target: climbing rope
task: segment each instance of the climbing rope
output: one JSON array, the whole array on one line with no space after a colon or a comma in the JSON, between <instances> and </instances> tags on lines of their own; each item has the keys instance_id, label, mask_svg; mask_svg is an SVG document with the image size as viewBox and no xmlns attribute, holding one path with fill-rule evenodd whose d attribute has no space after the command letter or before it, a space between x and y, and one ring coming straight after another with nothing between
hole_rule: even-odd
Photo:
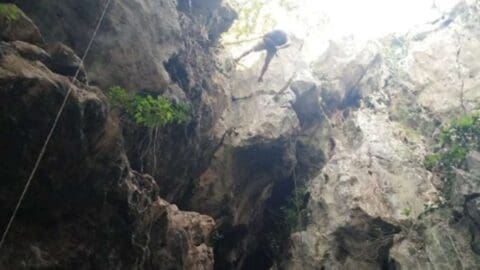
<instances>
[{"instance_id":1,"label":"climbing rope","mask_svg":"<svg viewBox=\"0 0 480 270\"><path fill-rule=\"evenodd\" d=\"M55 119L37 158L34 166L26 183L22 193L11 216L9 221L2 235L0 242L0 251L3 245L10 228L15 218L23 200L34 177L48 145L58 123L59 119L62 114L65 107L68 99L73 89L73 85L79 74L85 60L89 52L104 18L110 4L112 0L107 0L97 24L95 29L84 53L79 66L74 76L71 80L71 83L66 94L62 103L56 115Z\"/></svg>"}]
</instances>

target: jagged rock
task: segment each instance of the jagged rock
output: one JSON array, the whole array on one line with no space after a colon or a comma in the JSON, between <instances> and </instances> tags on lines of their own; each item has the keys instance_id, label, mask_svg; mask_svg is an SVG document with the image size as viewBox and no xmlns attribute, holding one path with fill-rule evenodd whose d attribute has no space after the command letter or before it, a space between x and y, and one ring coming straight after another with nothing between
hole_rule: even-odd
<instances>
[{"instance_id":1,"label":"jagged rock","mask_svg":"<svg viewBox=\"0 0 480 270\"><path fill-rule=\"evenodd\" d=\"M54 72L63 75L73 77L76 73L78 69L79 73L77 77L81 82L86 82L86 74L84 69L82 65L81 59L76 55L74 51L65 45L57 42L58 43L49 44L47 50L51 57L51 60L49 64L50 69Z\"/></svg>"},{"instance_id":2,"label":"jagged rock","mask_svg":"<svg viewBox=\"0 0 480 270\"><path fill-rule=\"evenodd\" d=\"M287 241L269 242L273 227L284 220L275 216L298 182L306 186L307 215L291 238L290 258L286 253L277 254L286 269L474 269L479 264L478 207L475 152L470 155L467 168L458 170L452 205L444 205L440 189L442 182L421 164L439 126L458 112L469 112L479 108L478 37L479 5L461 4L443 20L404 36L392 36L360 46L354 40L332 41L326 53L311 67L301 61L299 43L281 51L272 63L262 85L256 82L262 62L233 74L220 70L212 47L235 15L218 0L200 1L114 0L86 64L92 83L106 88L118 84L134 91L190 102L194 113L188 126L164 127L147 147L147 153L138 150L147 136L152 141L149 131L127 126L123 130L129 163L124 153L118 122L109 112L101 91L77 81L57 134L11 235L18 242L9 242L8 253L0 255L0 267L45 267L117 269L171 268L180 269L266 269L273 264L272 250ZM2 43L0 78L1 111L0 152L9 155L0 166L1 178L9 180L0 194L0 210L5 213L10 209L36 153L58 105L70 84L68 78L79 64L77 57L65 47L57 47L57 53L23 42ZM25 9L48 35L48 42L61 41L83 54L104 1L79 1L17 0L18 4ZM214 225L212 218L189 212L183 212L158 197L159 193L189 209L212 215L218 223L214 267L212 251L206 242ZM155 179L135 172L130 166L154 174ZM14 266L6 258L19 258Z\"/></svg>"},{"instance_id":3,"label":"jagged rock","mask_svg":"<svg viewBox=\"0 0 480 270\"><path fill-rule=\"evenodd\" d=\"M465 204L464 214L468 217L469 227L472 239L471 242L471 247L474 252L478 255L480 255L480 194L476 193L468 198Z\"/></svg>"},{"instance_id":4,"label":"jagged rock","mask_svg":"<svg viewBox=\"0 0 480 270\"><path fill-rule=\"evenodd\" d=\"M47 63L49 62L51 57L50 56L46 51L39 47L22 41L12 41L11 44L22 57L31 61L39 61L43 63Z\"/></svg>"},{"instance_id":5,"label":"jagged rock","mask_svg":"<svg viewBox=\"0 0 480 270\"><path fill-rule=\"evenodd\" d=\"M0 101L1 115L0 148L3 161L0 166L2 189L0 193L0 224L6 224L53 120L67 91L71 88L71 94L53 137L2 249L0 257L0 269L42 269L46 268L75 269L164 269L212 269L213 253L207 242L215 224L212 218L192 212L184 212L158 197L159 188L151 176L139 174L132 170L125 155L119 122L109 111L105 97L98 88L90 87L79 81L71 83L69 78L53 72L47 66L51 64L52 56L35 45L17 41L11 43L1 42L0 75ZM60 64L79 58L72 54L64 61L58 53L55 57ZM62 46L62 51L72 52L67 48Z\"/></svg>"},{"instance_id":6,"label":"jagged rock","mask_svg":"<svg viewBox=\"0 0 480 270\"><path fill-rule=\"evenodd\" d=\"M44 43L43 39L38 28L16 5L12 4L0 3L0 35L2 40L11 41L19 40L38 45Z\"/></svg>"},{"instance_id":7,"label":"jagged rock","mask_svg":"<svg viewBox=\"0 0 480 270\"><path fill-rule=\"evenodd\" d=\"M472 151L467 155L466 159L469 172L475 176L480 177L480 152L474 151Z\"/></svg>"},{"instance_id":8,"label":"jagged rock","mask_svg":"<svg viewBox=\"0 0 480 270\"><path fill-rule=\"evenodd\" d=\"M233 19L231 10L221 6L221 1L214 0L198 2L193 2L192 13L192 19L177 10L177 1L170 0L166 1L140 0L132 1L122 0L113 2L106 16L104 25L100 30L95 44L85 65L89 73L89 80L105 89L114 85L120 85L132 91L148 90L162 93L171 82L171 76L163 65L183 50L192 48L191 43L201 42L205 41L209 44L216 41L220 32L228 28ZM47 41L55 42L60 41L70 46L79 54L83 53L91 37L92 30L104 6L104 2L99 0L83 2L68 0L60 2L53 2L46 0L20 0L15 3L24 10L44 32ZM187 5L190 1L180 1L179 7ZM182 23L187 23L189 33L183 28ZM197 12L200 8L204 12ZM204 27L208 24L210 28Z\"/></svg>"},{"instance_id":9,"label":"jagged rock","mask_svg":"<svg viewBox=\"0 0 480 270\"><path fill-rule=\"evenodd\" d=\"M449 209L438 209L426 213L416 222L412 224L405 224L402 229L404 231L396 237L395 243L390 252L390 256L396 263L398 267L409 269L474 269L480 262L478 255L472 252L471 237L469 229L469 221L461 217L455 218Z\"/></svg>"},{"instance_id":10,"label":"jagged rock","mask_svg":"<svg viewBox=\"0 0 480 270\"><path fill-rule=\"evenodd\" d=\"M282 57L274 60L264 83L256 82L257 72L252 71L256 68L236 73L227 83L231 84L232 97L215 129L216 134L224 134L221 145L216 152L210 165L196 181L192 192L191 205L197 211L208 213L217 219L220 233L224 236L224 240L217 245L215 267L219 269L252 269L263 266L263 259L256 259L257 254L262 254L264 247L258 235L266 238L271 221L265 221L264 216L271 213L271 198L288 196L285 186L293 185L292 177L297 161L296 151L297 145L295 138L301 129L299 117L293 107L296 97L291 85L297 76L293 65L285 65L289 61L298 61L296 48L298 44L294 44L292 47L281 52ZM309 98L297 87L299 100ZM278 208L280 203L274 203Z\"/></svg>"},{"instance_id":11,"label":"jagged rock","mask_svg":"<svg viewBox=\"0 0 480 270\"><path fill-rule=\"evenodd\" d=\"M132 202L133 209L137 210L137 218L136 229L132 237L132 244L143 252L141 260L144 260L138 264L139 270L143 267L150 267L154 269L192 269L207 270L213 268L213 253L212 248L208 246L209 237L214 228L215 224L214 220L210 217L193 212L182 212L175 206L159 198L152 202L148 200L147 204L140 202L135 202L135 195L139 193L141 187L130 182L127 182L129 203Z\"/></svg>"},{"instance_id":12,"label":"jagged rock","mask_svg":"<svg viewBox=\"0 0 480 270\"><path fill-rule=\"evenodd\" d=\"M376 65L381 60L378 56L379 50L378 45L372 42L367 44L364 48L356 46L353 40L346 40L338 43L332 41L323 55L314 63L313 72L321 84L321 96L327 111L331 111L334 109L342 109L347 107L358 106L361 98L366 96L371 93L370 89L360 87L361 80L365 81L366 77L370 76L371 67ZM353 48L348 50L342 48Z\"/></svg>"},{"instance_id":13,"label":"jagged rock","mask_svg":"<svg viewBox=\"0 0 480 270\"><path fill-rule=\"evenodd\" d=\"M308 208L310 212L309 224L305 231L297 233L293 237L295 243L291 268L296 269L304 265L310 265L306 269L317 269L315 265L352 269L354 265L361 266L361 269L374 269L388 261L388 253L368 256L346 255L356 253L352 251L345 252L336 236L354 223L349 216L359 208L372 220L377 219L386 224L391 224L392 220L408 218L401 212L408 208L414 216L422 212L424 204L435 202L434 190L430 184L424 182L428 175L426 171L416 166L422 157L423 151L412 153L414 148L403 141L397 134L401 134L403 127L390 124L382 118L370 117L359 112L353 113L342 124L332 123L339 127L338 133L334 130L330 137L335 138L335 146L334 153L326 163L320 175L308 183L311 197ZM386 241L385 245L392 244L392 236L371 236L372 243ZM349 246L362 246L365 240L352 238ZM362 252L375 252L375 246L370 246L371 250ZM374 230L367 223L363 225L370 230Z\"/></svg>"},{"instance_id":14,"label":"jagged rock","mask_svg":"<svg viewBox=\"0 0 480 270\"><path fill-rule=\"evenodd\" d=\"M478 238L479 232L478 228L480 213L478 207L478 193L480 189L477 179L468 171L457 170L456 180L454 180L448 207L444 206L439 209L427 209L414 223L402 225L404 231L397 236L390 254L399 266L411 269L426 269L430 268L441 269L473 269L480 263ZM470 154L470 160L476 155Z\"/></svg>"},{"instance_id":15,"label":"jagged rock","mask_svg":"<svg viewBox=\"0 0 480 270\"><path fill-rule=\"evenodd\" d=\"M90 81L106 89L114 84L133 90L147 89L152 90L161 90L169 84L169 77L162 63L166 61L183 46L180 40L180 34L179 16L176 10L174 1L113 1L102 28L98 33L97 40L86 62L86 66L89 71ZM96 1L80 2L71 0L59 2L22 0L15 3L29 15L44 33L46 40L50 42L55 42L59 41L71 46L80 55L86 48L98 18L104 6L104 1Z\"/></svg>"},{"instance_id":16,"label":"jagged rock","mask_svg":"<svg viewBox=\"0 0 480 270\"><path fill-rule=\"evenodd\" d=\"M292 83L291 88L295 94L296 98L293 104L293 108L299 119L303 127L311 125L316 122L320 122L323 116L322 113L322 108L320 103L321 99L320 100L319 92L315 83L306 81L296 81Z\"/></svg>"},{"instance_id":17,"label":"jagged rock","mask_svg":"<svg viewBox=\"0 0 480 270\"><path fill-rule=\"evenodd\" d=\"M478 27L474 27L472 22L478 21L478 7L474 5L460 4L452 16L452 22L427 33L419 40L409 36L384 40L380 43L367 43L365 49L334 42L313 68L322 88L320 93L328 114L330 127L316 126L324 131L313 133L334 138L334 148L321 172L307 183L310 195L308 207L310 214L306 229L292 235L291 257L284 266L289 269L389 269L474 269L480 257L475 254L478 240L475 220L476 214L476 200L469 201L470 196L479 191L471 173L459 170L453 189L452 205L437 209L443 202L436 177L426 170L422 164L430 142L429 136L437 129L440 121L450 121L453 113L461 111L469 112L478 107L479 101L477 87L480 77L476 74L477 64L472 62L470 57L478 53ZM357 235L352 216L359 209L372 220L378 219L398 229L386 238L369 234L373 238L368 241ZM369 246L368 242L381 242L387 239L390 252L374 255L376 247ZM470 154L468 163L475 167L475 154ZM363 220L360 224L372 230L371 222ZM347 237L337 237L346 233L352 233ZM347 47L355 49L342 50Z\"/></svg>"},{"instance_id":18,"label":"jagged rock","mask_svg":"<svg viewBox=\"0 0 480 270\"><path fill-rule=\"evenodd\" d=\"M133 169L153 175L161 187L160 192L167 200L186 205L184 198L189 196L189 186L207 167L226 129L219 122L225 108L229 107L229 94L228 83L223 75L218 72L214 62L216 57L212 48L216 43L221 33L230 26L235 15L232 9L216 0L202 1L192 1L122 0L112 2L85 64L85 68L88 72L88 80L91 85L100 85L105 91L116 84L130 91L155 96L161 94L175 101L183 101L188 103L192 109L192 121L185 126L165 126L155 137L155 147L151 147L152 139L144 139L152 136L149 130L127 125L124 129L124 134L127 153ZM16 3L36 22L49 42L61 42L73 48L78 55L83 54L104 4L102 0L82 1L69 0L60 2L20 0Z\"/></svg>"}]
</instances>

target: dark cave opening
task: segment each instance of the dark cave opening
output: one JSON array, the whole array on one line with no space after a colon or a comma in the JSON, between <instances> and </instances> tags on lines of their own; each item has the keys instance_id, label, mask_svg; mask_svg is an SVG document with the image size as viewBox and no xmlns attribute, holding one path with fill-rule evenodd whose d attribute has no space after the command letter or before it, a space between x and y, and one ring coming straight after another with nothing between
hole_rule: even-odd
<instances>
[{"instance_id":1,"label":"dark cave opening","mask_svg":"<svg viewBox=\"0 0 480 270\"><path fill-rule=\"evenodd\" d=\"M231 225L225 225L218 229L223 238L215 244L215 269L270 269L275 265L281 269L282 265L289 256L290 236L292 232L303 229L308 219L306 207L310 196L304 186L309 175L323 167L325 157L323 152L311 150L300 142L289 142L279 142L236 150L234 154L234 171L238 172L236 182L241 185L256 186L255 190L262 190L267 186L273 183L268 197L256 214L259 218L253 219L256 224L248 224L241 230L237 227L232 229Z\"/></svg>"},{"instance_id":2,"label":"dark cave opening","mask_svg":"<svg viewBox=\"0 0 480 270\"><path fill-rule=\"evenodd\" d=\"M352 215L352 224L338 229L335 233L335 239L337 243L337 247L335 253L335 258L340 261L344 261L349 257L351 257L377 267L384 270L392 270L396 269L396 262L390 259L390 249L393 245L393 239L394 235L400 232L401 229L378 218L372 218L358 208Z\"/></svg>"},{"instance_id":3,"label":"dark cave opening","mask_svg":"<svg viewBox=\"0 0 480 270\"><path fill-rule=\"evenodd\" d=\"M214 269L220 270L229 269L252 269L265 270L270 269L276 260L280 259L282 254L287 251L289 232L285 230L284 221L281 212L281 207L285 204L286 200L290 195L294 187L293 182L289 179L285 179L280 181L273 187L270 199L266 202L261 223L254 226L241 225L231 228L227 224L218 229L223 238L214 245L214 252L215 264ZM231 251L243 244L246 244L245 239L250 232L248 230L255 230L255 243L248 243L248 254L242 255L246 257L240 265L238 258L232 258L236 255Z\"/></svg>"},{"instance_id":4,"label":"dark cave opening","mask_svg":"<svg viewBox=\"0 0 480 270\"><path fill-rule=\"evenodd\" d=\"M233 157L232 170L236 172L235 178L236 190L252 201L260 199L265 189L271 189L269 196L263 203L258 204L258 209L249 215L255 215L250 219L249 224L234 225L230 222L235 214L231 212L221 218L223 224L217 229L222 238L214 243L215 263L215 269L269 269L280 256L279 253L284 251L288 240L289 232L285 230L282 209L295 186L292 177L292 150L288 142L280 141L278 142L258 145L237 149L232 153Z\"/></svg>"},{"instance_id":5,"label":"dark cave opening","mask_svg":"<svg viewBox=\"0 0 480 270\"><path fill-rule=\"evenodd\" d=\"M183 89L189 89L189 77L186 69L184 64L180 61L179 55L176 55L171 58L165 63L164 64L165 69L166 69L170 76L172 81L176 83Z\"/></svg>"},{"instance_id":6,"label":"dark cave opening","mask_svg":"<svg viewBox=\"0 0 480 270\"><path fill-rule=\"evenodd\" d=\"M258 239L258 244L248 255L242 269L257 269L261 270L265 269L269 269L277 262L281 261L287 254L289 243L290 231L287 224L285 224L285 217L282 208L286 206L288 198L292 195L295 187L293 179L289 178L278 182L273 188L270 199L266 202L262 226L257 235Z\"/></svg>"},{"instance_id":7,"label":"dark cave opening","mask_svg":"<svg viewBox=\"0 0 480 270\"><path fill-rule=\"evenodd\" d=\"M289 240L291 232L290 228L286 221L283 210L292 196L295 186L292 178L286 178L279 181L273 186L270 197L266 202L263 211L261 222L255 225L246 225L234 227L229 229L228 225L218 229L223 238L214 245L215 261L215 265L214 269L248 269L269 270L275 263L280 263L288 257ZM238 260L240 258L232 258L231 251L245 243L248 249L247 253L243 255L243 260ZM246 242L245 239L249 233L254 235L255 242ZM308 200L308 193L300 199L304 206ZM242 263L237 263L238 261L242 261ZM300 223L304 224L305 220Z\"/></svg>"}]
</instances>

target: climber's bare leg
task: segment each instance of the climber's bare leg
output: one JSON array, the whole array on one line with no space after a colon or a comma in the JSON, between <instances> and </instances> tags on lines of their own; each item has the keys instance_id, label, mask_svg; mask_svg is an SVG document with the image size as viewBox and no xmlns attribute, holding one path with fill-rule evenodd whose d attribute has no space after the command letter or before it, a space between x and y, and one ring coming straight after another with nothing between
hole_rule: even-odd
<instances>
[{"instance_id":1,"label":"climber's bare leg","mask_svg":"<svg viewBox=\"0 0 480 270\"><path fill-rule=\"evenodd\" d=\"M260 78L259 76L258 82L262 82L263 81L263 77L267 70L271 61L275 55L275 51L267 50L267 57L266 55L265 61L263 67L261 71Z\"/></svg>"}]
</instances>

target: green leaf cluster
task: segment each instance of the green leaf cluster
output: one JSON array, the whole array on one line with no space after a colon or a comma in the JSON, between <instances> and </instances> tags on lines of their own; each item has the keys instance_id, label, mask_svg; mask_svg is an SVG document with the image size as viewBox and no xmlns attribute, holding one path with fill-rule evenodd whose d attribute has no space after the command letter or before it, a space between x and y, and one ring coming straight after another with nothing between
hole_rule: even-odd
<instances>
[{"instance_id":1,"label":"green leaf cluster","mask_svg":"<svg viewBox=\"0 0 480 270\"><path fill-rule=\"evenodd\" d=\"M300 227L302 223L307 217L306 203L307 203L309 195L305 188L300 188L295 190L294 190L292 194L288 197L286 203L281 209L283 216L284 223L289 233L296 231Z\"/></svg>"},{"instance_id":2,"label":"green leaf cluster","mask_svg":"<svg viewBox=\"0 0 480 270\"><path fill-rule=\"evenodd\" d=\"M20 15L21 15L21 11L16 5L12 4L7 4L4 3L0 4L0 14L1 14L5 15L8 20L13 21L19 19Z\"/></svg>"},{"instance_id":3,"label":"green leaf cluster","mask_svg":"<svg viewBox=\"0 0 480 270\"><path fill-rule=\"evenodd\" d=\"M166 98L161 96L153 97L149 95L143 96L128 93L123 87L115 86L110 88L107 94L113 107L122 110L134 120L136 124L151 128L161 127L173 123L181 124L187 122L190 118L190 108L186 103L174 104Z\"/></svg>"},{"instance_id":4,"label":"green leaf cluster","mask_svg":"<svg viewBox=\"0 0 480 270\"><path fill-rule=\"evenodd\" d=\"M425 157L424 162L424 166L429 170L433 170L437 165L440 161L441 159L441 155L437 153L433 153L435 154L430 154Z\"/></svg>"},{"instance_id":5,"label":"green leaf cluster","mask_svg":"<svg viewBox=\"0 0 480 270\"><path fill-rule=\"evenodd\" d=\"M480 151L480 113L475 113L473 114L467 115L454 120L445 128L442 131L439 137L439 145L434 153L426 156L424 162L424 166L429 170L438 172L444 175L448 181L452 181L454 177L454 168L463 168L467 154L473 150Z\"/></svg>"},{"instance_id":6,"label":"green leaf cluster","mask_svg":"<svg viewBox=\"0 0 480 270\"><path fill-rule=\"evenodd\" d=\"M406 217L409 217L411 215L412 211L412 209L410 208L405 208L402 210L402 214Z\"/></svg>"}]
</instances>

